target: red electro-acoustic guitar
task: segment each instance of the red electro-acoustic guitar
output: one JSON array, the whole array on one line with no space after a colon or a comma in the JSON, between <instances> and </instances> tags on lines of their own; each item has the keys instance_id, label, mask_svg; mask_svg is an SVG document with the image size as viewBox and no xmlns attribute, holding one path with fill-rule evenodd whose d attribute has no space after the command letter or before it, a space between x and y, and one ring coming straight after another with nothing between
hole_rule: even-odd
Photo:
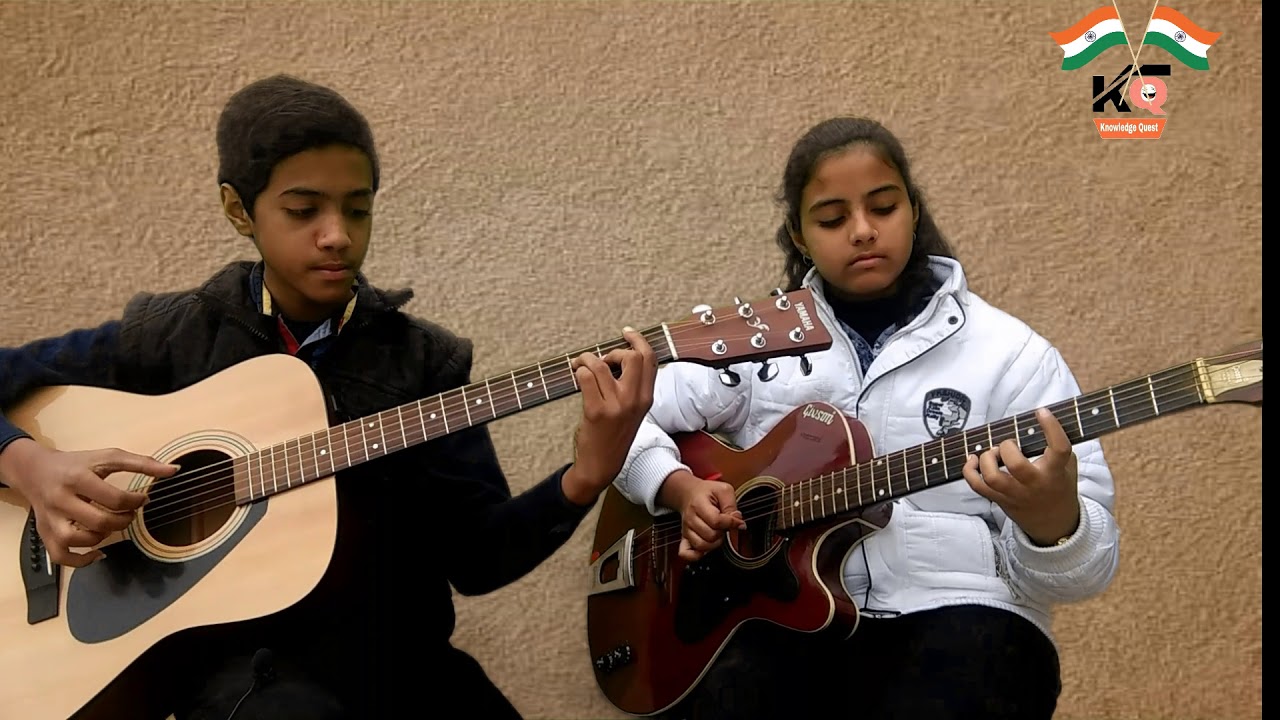
<instances>
[{"instance_id":1,"label":"red electro-acoustic guitar","mask_svg":"<svg viewBox=\"0 0 1280 720\"><path fill-rule=\"evenodd\" d=\"M130 473L113 474L107 481L149 494L149 502L126 531L105 541L106 558L78 570L52 564L37 533L28 502L14 490L0 487L0 717L27 720L118 717L141 720L168 715L169 707L148 708L148 699L161 697L137 669L136 661L161 640L189 628L257 618L283 610L310 593L330 562L336 535L337 499L331 477L344 469L578 392L570 362L582 352L602 354L629 344L620 337L444 393L330 427L319 382L305 362L282 353L249 360L183 390L164 396L145 396L88 387L48 387L5 409L9 419L44 445L64 451L117 447L181 466L180 473L160 481ZM773 296L755 305L735 299L733 306L695 308L691 317L642 330L660 362L691 362L722 368L737 362L763 362L762 372L776 367L768 358L802 355L831 347L831 335L813 319L811 293L804 290Z\"/></svg>"},{"instance_id":2,"label":"red electro-acoustic guitar","mask_svg":"<svg viewBox=\"0 0 1280 720\"><path fill-rule=\"evenodd\" d=\"M694 688L721 650L744 622L764 620L799 632L853 635L860 613L841 588L843 562L862 540L889 523L893 499L962 478L966 455L1013 439L1029 458L1043 453L1046 445L1034 413L1026 413L878 457L865 426L830 405L815 403L794 409L749 450L730 447L704 431L676 436L683 461L701 478L722 480L736 488L737 504L749 527L729 533L721 547L691 565L677 556L682 531L678 513L652 517L643 506L630 503L613 487L606 493L595 531L587 606L588 643L597 683L610 703L632 715L653 715L674 706ZM1118 430L1193 407L1228 402L1262 405L1262 340L1213 357L1205 357L1049 406L1075 444Z\"/></svg>"}]
</instances>

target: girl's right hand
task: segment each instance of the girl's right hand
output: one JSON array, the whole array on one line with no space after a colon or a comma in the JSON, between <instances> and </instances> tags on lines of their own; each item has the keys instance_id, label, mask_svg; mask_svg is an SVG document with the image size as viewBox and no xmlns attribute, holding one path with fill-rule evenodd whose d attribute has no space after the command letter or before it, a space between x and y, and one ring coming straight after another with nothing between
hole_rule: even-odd
<instances>
[{"instance_id":1,"label":"girl's right hand","mask_svg":"<svg viewBox=\"0 0 1280 720\"><path fill-rule=\"evenodd\" d=\"M745 520L737 508L734 488L727 483L702 479L685 470L679 470L669 476L661 489L660 501L679 511L682 517L682 534L679 556L689 562L694 562L721 545L726 531L736 528L741 530L746 528Z\"/></svg>"},{"instance_id":2,"label":"girl's right hand","mask_svg":"<svg viewBox=\"0 0 1280 720\"><path fill-rule=\"evenodd\" d=\"M24 438L11 443L0 455L0 475L8 485L23 495L34 510L38 532L53 562L73 567L84 567L103 556L102 551L73 552L71 548L93 548L112 534L126 528L146 499L145 493L122 490L104 479L113 473L128 471L142 473L158 478L171 476L179 468L147 457L116 449L70 452L49 449L32 440Z\"/></svg>"}]
</instances>

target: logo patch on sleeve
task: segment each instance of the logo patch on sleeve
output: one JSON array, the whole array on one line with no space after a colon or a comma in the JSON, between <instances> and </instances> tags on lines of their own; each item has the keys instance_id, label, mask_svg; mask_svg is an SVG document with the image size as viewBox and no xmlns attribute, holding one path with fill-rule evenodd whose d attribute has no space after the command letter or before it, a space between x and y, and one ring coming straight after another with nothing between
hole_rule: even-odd
<instances>
[{"instance_id":1,"label":"logo patch on sleeve","mask_svg":"<svg viewBox=\"0 0 1280 720\"><path fill-rule=\"evenodd\" d=\"M948 388L937 388L926 393L923 403L923 420L927 430L932 437L940 438L963 429L968 419L971 407L971 399L959 391Z\"/></svg>"}]
</instances>

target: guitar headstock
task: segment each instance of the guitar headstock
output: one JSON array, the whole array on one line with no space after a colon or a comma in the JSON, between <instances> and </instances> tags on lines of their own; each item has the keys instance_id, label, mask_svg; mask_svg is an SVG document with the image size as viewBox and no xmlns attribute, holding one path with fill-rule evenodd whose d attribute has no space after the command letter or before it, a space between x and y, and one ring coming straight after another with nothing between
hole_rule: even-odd
<instances>
[{"instance_id":1,"label":"guitar headstock","mask_svg":"<svg viewBox=\"0 0 1280 720\"><path fill-rule=\"evenodd\" d=\"M667 324L676 360L696 363L721 369L735 363L766 361L775 357L798 356L831 348L833 338L817 316L811 290L803 289L787 292L777 288L766 301L748 302L735 298L733 304L716 307L701 305L694 308L691 319ZM776 371L776 366L767 362L760 369L761 379L769 380Z\"/></svg>"},{"instance_id":2,"label":"guitar headstock","mask_svg":"<svg viewBox=\"0 0 1280 720\"><path fill-rule=\"evenodd\" d=\"M1232 402L1261 405L1263 401L1263 342L1259 340L1237 346L1220 355L1201 358L1195 362L1197 378L1202 395L1207 404Z\"/></svg>"}]
</instances>

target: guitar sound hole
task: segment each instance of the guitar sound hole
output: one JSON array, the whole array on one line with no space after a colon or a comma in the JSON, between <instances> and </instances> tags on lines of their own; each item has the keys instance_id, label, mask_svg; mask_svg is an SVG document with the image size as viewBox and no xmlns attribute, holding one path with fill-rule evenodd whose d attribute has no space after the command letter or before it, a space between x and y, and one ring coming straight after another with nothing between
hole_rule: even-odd
<instances>
[{"instance_id":1,"label":"guitar sound hole","mask_svg":"<svg viewBox=\"0 0 1280 720\"><path fill-rule=\"evenodd\" d=\"M728 539L735 553L747 560L761 558L777 543L776 529L778 492L770 486L762 485L751 489L738 498L737 505L747 525L745 530L730 531Z\"/></svg>"},{"instance_id":2,"label":"guitar sound hole","mask_svg":"<svg viewBox=\"0 0 1280 720\"><path fill-rule=\"evenodd\" d=\"M155 479L149 492L149 499L142 512L142 520L148 531L156 540L170 547L182 547L200 542L219 530L227 521L236 507L233 478L233 467L228 455L212 450L201 450L180 457L173 461L182 468L172 477Z\"/></svg>"}]
</instances>

